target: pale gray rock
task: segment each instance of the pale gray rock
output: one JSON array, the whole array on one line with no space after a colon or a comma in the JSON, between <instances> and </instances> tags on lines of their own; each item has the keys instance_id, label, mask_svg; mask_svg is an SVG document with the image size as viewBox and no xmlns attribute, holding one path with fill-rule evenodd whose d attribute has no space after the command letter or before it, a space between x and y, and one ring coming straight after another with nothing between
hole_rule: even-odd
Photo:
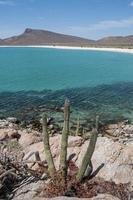
<instances>
[{"instance_id":1,"label":"pale gray rock","mask_svg":"<svg viewBox=\"0 0 133 200\"><path fill-rule=\"evenodd\" d=\"M20 136L17 130L16 130L12 128L4 128L0 129L0 141L3 141L7 139L12 139L17 138L17 140Z\"/></svg>"},{"instance_id":2,"label":"pale gray rock","mask_svg":"<svg viewBox=\"0 0 133 200\"><path fill-rule=\"evenodd\" d=\"M18 193L18 196L13 198L13 200L30 200L28 199L37 200L120 200L120 199L111 195L107 194L99 194L98 196L91 198L82 198L70 197L60 196L62 197L48 198L36 197L36 192L32 190L31 192L26 193L26 190L23 189L19 195Z\"/></svg>"},{"instance_id":3,"label":"pale gray rock","mask_svg":"<svg viewBox=\"0 0 133 200\"><path fill-rule=\"evenodd\" d=\"M103 162L104 166L101 169L97 175L97 176L105 179L106 180L113 181L118 184L119 183L133 183L133 168L132 170L133 164L133 143L130 143L126 145L126 146L119 143L120 142L115 142L111 139L104 137L99 137L96 146L95 151L93 155L92 160L94 170L96 170ZM76 162L79 167L81 163L84 155L86 151L89 141L86 141L83 145L81 149L81 151Z\"/></svg>"},{"instance_id":4,"label":"pale gray rock","mask_svg":"<svg viewBox=\"0 0 133 200\"><path fill-rule=\"evenodd\" d=\"M34 182L23 186L18 189L15 193L14 198L13 196L13 200L33 200L37 194L37 190L45 183L42 181L37 181L39 182Z\"/></svg>"},{"instance_id":5,"label":"pale gray rock","mask_svg":"<svg viewBox=\"0 0 133 200\"><path fill-rule=\"evenodd\" d=\"M6 120L11 123L16 123L17 122L17 118L13 117L8 117Z\"/></svg>"},{"instance_id":6,"label":"pale gray rock","mask_svg":"<svg viewBox=\"0 0 133 200\"><path fill-rule=\"evenodd\" d=\"M19 133L21 136L19 140L19 144L24 148L28 147L29 145L34 144L41 141L41 139L37 134L36 136L36 132L32 131L28 132L30 131L25 132L27 131L26 130L20 131L19 132Z\"/></svg>"},{"instance_id":7,"label":"pale gray rock","mask_svg":"<svg viewBox=\"0 0 133 200\"><path fill-rule=\"evenodd\" d=\"M0 128L7 128L9 124L9 122L8 121L3 119L4 120L0 120Z\"/></svg>"}]
</instances>

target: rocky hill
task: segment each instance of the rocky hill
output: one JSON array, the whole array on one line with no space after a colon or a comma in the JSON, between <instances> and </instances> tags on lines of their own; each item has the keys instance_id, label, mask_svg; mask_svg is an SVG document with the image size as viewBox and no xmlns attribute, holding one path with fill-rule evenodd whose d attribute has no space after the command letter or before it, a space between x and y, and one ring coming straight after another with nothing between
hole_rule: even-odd
<instances>
[{"instance_id":1,"label":"rocky hill","mask_svg":"<svg viewBox=\"0 0 133 200\"><path fill-rule=\"evenodd\" d=\"M5 39L4 42L9 45L65 45L76 46L89 45L93 43L95 42L92 40L82 38L73 36L56 33L44 30L39 30L31 29L27 28L21 35Z\"/></svg>"},{"instance_id":2,"label":"rocky hill","mask_svg":"<svg viewBox=\"0 0 133 200\"><path fill-rule=\"evenodd\" d=\"M105 46L130 46L128 47L133 46L133 35L128 35L130 36L123 36L123 37L121 36L107 37L101 39L96 41L97 44Z\"/></svg>"},{"instance_id":3,"label":"rocky hill","mask_svg":"<svg viewBox=\"0 0 133 200\"><path fill-rule=\"evenodd\" d=\"M5 43L1 38L0 41L0 45L4 45Z\"/></svg>"},{"instance_id":4,"label":"rocky hill","mask_svg":"<svg viewBox=\"0 0 133 200\"><path fill-rule=\"evenodd\" d=\"M1 40L3 39L0 39L0 45L50 45L69 46L82 46L91 47L89 46L98 47L121 47L132 48L133 46L133 35L125 36L115 36L107 37L97 40L92 40L74 36L57 33L45 30L42 30L27 28L22 34Z\"/></svg>"}]
</instances>

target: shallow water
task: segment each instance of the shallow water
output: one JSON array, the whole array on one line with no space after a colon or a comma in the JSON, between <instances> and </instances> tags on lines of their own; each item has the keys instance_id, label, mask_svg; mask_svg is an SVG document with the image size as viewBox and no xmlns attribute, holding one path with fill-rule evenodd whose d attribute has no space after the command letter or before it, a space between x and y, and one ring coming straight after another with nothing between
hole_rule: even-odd
<instances>
[{"instance_id":1,"label":"shallow water","mask_svg":"<svg viewBox=\"0 0 133 200\"><path fill-rule=\"evenodd\" d=\"M124 119L130 119L130 121L133 121L133 82L128 83L123 83L107 85L102 85L94 87L77 88L69 89L65 89L54 91L47 90L41 91L31 91L25 92L27 91L15 92L4 92L0 93L0 117L16 116L22 120L28 120L37 119L43 112L47 112L50 117L55 116L59 116L63 117L62 113L56 113L56 108L59 108L63 106L64 101L66 98L70 99L72 111L71 117L76 120L79 114L81 119L82 118L90 120L90 119L94 119L96 115L100 115L102 122L116 121L120 121Z\"/></svg>"},{"instance_id":2,"label":"shallow water","mask_svg":"<svg viewBox=\"0 0 133 200\"><path fill-rule=\"evenodd\" d=\"M38 118L44 112L48 112L51 116L53 115L57 117L62 114L55 112L55 108L63 105L65 98L69 98L72 106L72 118L76 119L79 114L81 118L91 119L94 118L97 114L101 116L102 121L105 121L129 119L133 122L133 55L124 53L106 52L74 50L53 49L33 48L0 48L0 117L17 116L19 119L26 120Z\"/></svg>"}]
</instances>

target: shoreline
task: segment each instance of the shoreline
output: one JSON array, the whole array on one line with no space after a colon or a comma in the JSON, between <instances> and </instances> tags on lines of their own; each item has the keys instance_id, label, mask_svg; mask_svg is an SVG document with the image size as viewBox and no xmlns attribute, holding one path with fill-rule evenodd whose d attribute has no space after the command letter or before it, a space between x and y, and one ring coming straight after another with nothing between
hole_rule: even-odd
<instances>
[{"instance_id":1,"label":"shoreline","mask_svg":"<svg viewBox=\"0 0 133 200\"><path fill-rule=\"evenodd\" d=\"M64 49L68 50L66 49L70 50L68 49L73 50L83 50L98 51L114 52L123 53L128 53L133 54L133 49L129 49L115 48L105 47L107 48L103 47L82 47L66 46L60 46L56 45L58 46L48 45L20 45L16 46L12 45L13 46L8 46L4 45L6 46L0 46L0 48L45 48L60 49Z\"/></svg>"}]
</instances>

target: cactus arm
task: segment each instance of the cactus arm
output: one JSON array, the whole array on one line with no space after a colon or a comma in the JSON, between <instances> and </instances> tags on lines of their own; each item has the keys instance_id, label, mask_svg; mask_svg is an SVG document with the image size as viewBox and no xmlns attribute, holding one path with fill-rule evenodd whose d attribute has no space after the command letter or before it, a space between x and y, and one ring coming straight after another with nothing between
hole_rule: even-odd
<instances>
[{"instance_id":1,"label":"cactus arm","mask_svg":"<svg viewBox=\"0 0 133 200\"><path fill-rule=\"evenodd\" d=\"M62 174L64 178L64 180L67 174L67 152L68 140L69 130L69 126L70 110L70 104L68 100L66 100L64 106L64 125L62 133L61 145L60 158L60 169L62 172Z\"/></svg>"},{"instance_id":2,"label":"cactus arm","mask_svg":"<svg viewBox=\"0 0 133 200\"><path fill-rule=\"evenodd\" d=\"M91 160L93 153L95 149L96 141L97 141L98 133L97 129L94 128L92 131L92 132L89 145L88 146L86 153L82 161L82 163L80 168L76 177L77 181L78 182L82 181L83 178L85 174L86 170L88 166L91 162ZM90 167L91 169L91 166Z\"/></svg>"},{"instance_id":3,"label":"cactus arm","mask_svg":"<svg viewBox=\"0 0 133 200\"><path fill-rule=\"evenodd\" d=\"M50 148L49 139L49 135L47 129L47 116L45 115L43 115L43 120L42 125L43 129L42 133L44 145L44 149L46 157L46 158L48 165L48 171L51 177L55 172L56 170L55 171L55 167L52 155Z\"/></svg>"},{"instance_id":4,"label":"cactus arm","mask_svg":"<svg viewBox=\"0 0 133 200\"><path fill-rule=\"evenodd\" d=\"M80 123L80 118L78 116L77 121L76 134L77 137L79 135Z\"/></svg>"}]
</instances>

